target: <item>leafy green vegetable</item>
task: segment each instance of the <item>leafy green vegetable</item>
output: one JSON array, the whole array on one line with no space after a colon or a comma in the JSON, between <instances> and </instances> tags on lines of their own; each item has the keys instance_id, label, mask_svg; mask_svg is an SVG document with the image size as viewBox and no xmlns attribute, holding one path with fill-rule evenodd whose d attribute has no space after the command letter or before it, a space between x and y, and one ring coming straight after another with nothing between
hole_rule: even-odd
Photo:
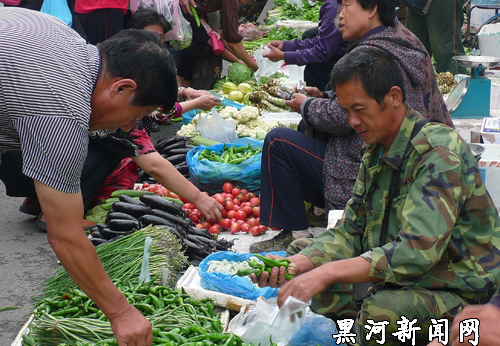
<instances>
[{"instance_id":1,"label":"leafy green vegetable","mask_svg":"<svg viewBox=\"0 0 500 346\"><path fill-rule=\"evenodd\" d=\"M228 76L230 81L238 85L239 84L246 81L251 80L253 77L253 72L251 69L244 65L239 63L232 63L228 70Z\"/></svg>"},{"instance_id":2,"label":"leafy green vegetable","mask_svg":"<svg viewBox=\"0 0 500 346\"><path fill-rule=\"evenodd\" d=\"M221 90L224 83L228 81L228 80L227 76L224 77L219 79L215 81L215 82L212 88L214 90Z\"/></svg>"}]
</instances>

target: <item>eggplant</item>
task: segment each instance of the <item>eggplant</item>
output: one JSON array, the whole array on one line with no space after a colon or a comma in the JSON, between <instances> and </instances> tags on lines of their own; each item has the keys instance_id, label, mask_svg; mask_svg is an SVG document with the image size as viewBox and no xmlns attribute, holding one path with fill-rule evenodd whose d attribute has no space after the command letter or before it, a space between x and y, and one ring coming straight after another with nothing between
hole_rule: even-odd
<instances>
[{"instance_id":1,"label":"eggplant","mask_svg":"<svg viewBox=\"0 0 500 346\"><path fill-rule=\"evenodd\" d=\"M140 197L139 196L140 201L154 209L159 209L168 213L181 216L185 216L184 212L179 204L169 201L165 199L158 195L145 195Z\"/></svg>"},{"instance_id":2,"label":"eggplant","mask_svg":"<svg viewBox=\"0 0 500 346\"><path fill-rule=\"evenodd\" d=\"M185 137L179 136L176 136L158 141L156 145L155 144L155 149L159 152L166 150L164 149L174 144L180 143L184 143L189 140Z\"/></svg>"},{"instance_id":3,"label":"eggplant","mask_svg":"<svg viewBox=\"0 0 500 346\"><path fill-rule=\"evenodd\" d=\"M107 240L114 238L118 236L123 236L132 233L132 231L115 231L108 228L105 228L100 231L104 239L109 239Z\"/></svg>"},{"instance_id":4,"label":"eggplant","mask_svg":"<svg viewBox=\"0 0 500 346\"><path fill-rule=\"evenodd\" d=\"M108 240L103 238L91 238L90 240L95 247L99 246L100 245L104 244L108 242Z\"/></svg>"},{"instance_id":5,"label":"eggplant","mask_svg":"<svg viewBox=\"0 0 500 346\"><path fill-rule=\"evenodd\" d=\"M185 238L182 240L187 247L197 250L202 250L203 248L202 246L192 242Z\"/></svg>"},{"instance_id":6,"label":"eggplant","mask_svg":"<svg viewBox=\"0 0 500 346\"><path fill-rule=\"evenodd\" d=\"M151 210L150 206L144 205L140 205L122 202L120 201L118 202L113 203L112 207L114 211L121 212L128 214L137 218L149 213Z\"/></svg>"},{"instance_id":7,"label":"eggplant","mask_svg":"<svg viewBox=\"0 0 500 346\"><path fill-rule=\"evenodd\" d=\"M150 225L165 226L175 229L175 224L172 222L168 220L158 216L154 215L145 215L139 218L139 220L143 227Z\"/></svg>"},{"instance_id":8,"label":"eggplant","mask_svg":"<svg viewBox=\"0 0 500 346\"><path fill-rule=\"evenodd\" d=\"M175 167L178 171L178 172L182 174L182 175L189 174L189 166L187 165L178 165L180 166L175 166Z\"/></svg>"},{"instance_id":9,"label":"eggplant","mask_svg":"<svg viewBox=\"0 0 500 346\"><path fill-rule=\"evenodd\" d=\"M108 226L111 230L118 231L132 231L138 229L139 229L139 221L128 220L124 219L112 219L108 221Z\"/></svg>"},{"instance_id":10,"label":"eggplant","mask_svg":"<svg viewBox=\"0 0 500 346\"><path fill-rule=\"evenodd\" d=\"M184 154L178 154L176 155L170 156L166 158L173 166L174 164L174 166L183 162L185 162L186 158L186 155Z\"/></svg>"},{"instance_id":11,"label":"eggplant","mask_svg":"<svg viewBox=\"0 0 500 346\"><path fill-rule=\"evenodd\" d=\"M166 147L162 150L161 150L158 152L164 153L168 153L171 151L169 150L175 149L184 148L186 143L183 141L182 141L170 145Z\"/></svg>"},{"instance_id":12,"label":"eggplant","mask_svg":"<svg viewBox=\"0 0 500 346\"><path fill-rule=\"evenodd\" d=\"M125 220L138 221L138 219L131 215L125 213L113 211L112 213L108 212L107 216L106 217L106 222L113 219L121 219Z\"/></svg>"},{"instance_id":13,"label":"eggplant","mask_svg":"<svg viewBox=\"0 0 500 346\"><path fill-rule=\"evenodd\" d=\"M144 205L141 202L125 194L122 194L118 197L120 201L127 203L139 205Z\"/></svg>"},{"instance_id":14,"label":"eggplant","mask_svg":"<svg viewBox=\"0 0 500 346\"><path fill-rule=\"evenodd\" d=\"M207 238L207 239L214 240L213 236L205 230L194 227L187 227L187 232L188 232L195 235Z\"/></svg>"},{"instance_id":15,"label":"eggplant","mask_svg":"<svg viewBox=\"0 0 500 346\"><path fill-rule=\"evenodd\" d=\"M158 209L152 209L150 213L150 214L167 220L177 225L179 225L183 227L189 227L193 225L192 221L189 219L175 215L172 214Z\"/></svg>"},{"instance_id":16,"label":"eggplant","mask_svg":"<svg viewBox=\"0 0 500 346\"><path fill-rule=\"evenodd\" d=\"M190 148L181 148L177 149L173 149L168 152L173 155L180 154L186 154L191 150L193 150Z\"/></svg>"}]
</instances>

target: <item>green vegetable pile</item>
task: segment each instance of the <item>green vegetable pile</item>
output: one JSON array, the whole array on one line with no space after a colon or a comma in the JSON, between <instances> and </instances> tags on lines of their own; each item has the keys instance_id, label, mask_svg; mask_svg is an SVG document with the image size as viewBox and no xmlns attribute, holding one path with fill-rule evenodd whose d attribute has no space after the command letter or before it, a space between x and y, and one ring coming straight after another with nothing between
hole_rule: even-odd
<instances>
[{"instance_id":1,"label":"green vegetable pile","mask_svg":"<svg viewBox=\"0 0 500 346\"><path fill-rule=\"evenodd\" d=\"M255 149L250 146L252 145L238 147L232 146L228 147L225 143L222 152L218 154L214 151L203 149L199 156L199 160L206 160L223 163L234 164L238 164L262 152L262 148Z\"/></svg>"},{"instance_id":2,"label":"green vegetable pile","mask_svg":"<svg viewBox=\"0 0 500 346\"><path fill-rule=\"evenodd\" d=\"M236 63L232 63L229 68L228 71L228 75L229 81L233 83L238 85L238 84L252 80L253 76L253 71L245 65L244 64Z\"/></svg>"},{"instance_id":3,"label":"green vegetable pile","mask_svg":"<svg viewBox=\"0 0 500 346\"><path fill-rule=\"evenodd\" d=\"M174 279L177 273L188 263L181 249L181 245L177 237L163 227L149 226L120 239L101 245L96 248L97 253L106 272L112 281L116 281L121 280L138 282L138 278L140 274L142 262L144 255L144 244L146 236L151 236L153 240L150 250L150 255L149 259L151 275L159 277L163 268L170 270L170 280L169 285L173 286L175 284ZM64 268L60 268L55 274L45 282L44 293L46 297L51 297L60 293L68 291L76 285L66 272Z\"/></svg>"},{"instance_id":4,"label":"green vegetable pile","mask_svg":"<svg viewBox=\"0 0 500 346\"><path fill-rule=\"evenodd\" d=\"M275 259L268 258L257 254L252 255L261 261L255 260L246 260L250 268L244 268L240 269L237 273L233 275L242 276L247 276L253 273L259 278L263 272L268 272L270 275L272 270L275 267L279 268L283 266L286 270L285 279L290 280L294 278L288 271L290 260L284 258L275 260Z\"/></svg>"}]
</instances>

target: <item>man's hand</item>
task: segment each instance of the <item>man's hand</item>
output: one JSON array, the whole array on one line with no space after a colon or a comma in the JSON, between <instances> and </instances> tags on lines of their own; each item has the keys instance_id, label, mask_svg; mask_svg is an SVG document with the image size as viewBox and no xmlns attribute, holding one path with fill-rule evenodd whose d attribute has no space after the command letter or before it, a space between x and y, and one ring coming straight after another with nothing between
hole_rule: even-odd
<instances>
[{"instance_id":1,"label":"man's hand","mask_svg":"<svg viewBox=\"0 0 500 346\"><path fill-rule=\"evenodd\" d=\"M138 346L151 346L153 342L152 328L150 323L146 319L137 309L129 304L127 304L124 308L113 315L108 317L110 321L112 329L119 346L135 345Z\"/></svg>"},{"instance_id":2,"label":"man's hand","mask_svg":"<svg viewBox=\"0 0 500 346\"><path fill-rule=\"evenodd\" d=\"M279 60L284 60L284 52L283 52L279 49L269 44L268 45L270 52L265 53L264 51L263 56L274 62L281 61Z\"/></svg>"},{"instance_id":3,"label":"man's hand","mask_svg":"<svg viewBox=\"0 0 500 346\"><path fill-rule=\"evenodd\" d=\"M187 13L191 15L191 16L193 15L189 7L189 3L190 4L195 8L196 8L196 4L194 0L179 0L179 6L180 6L183 13Z\"/></svg>"},{"instance_id":4,"label":"man's hand","mask_svg":"<svg viewBox=\"0 0 500 346\"><path fill-rule=\"evenodd\" d=\"M500 336L500 330L497 325L497 324L500 319L500 308L492 304L487 304L483 305L474 305L465 307L461 314L456 316L453 322L451 335L449 340L451 346L465 345L469 346L472 344L467 340L473 340L475 336L479 335L478 342L479 340L478 346L493 346L499 344ZM460 322L469 319L479 319L479 329L477 334L473 333L468 337L464 337L463 343L459 343L460 331Z\"/></svg>"},{"instance_id":5,"label":"man's hand","mask_svg":"<svg viewBox=\"0 0 500 346\"><path fill-rule=\"evenodd\" d=\"M323 97L323 92L318 89L319 88L313 87L306 87L305 90L306 92L310 97L321 98Z\"/></svg>"},{"instance_id":6,"label":"man's hand","mask_svg":"<svg viewBox=\"0 0 500 346\"><path fill-rule=\"evenodd\" d=\"M307 96L299 93L293 93L292 95L292 99L285 102L287 106L288 106L294 111L300 113L301 111L300 107L306 98L307 100Z\"/></svg>"},{"instance_id":7,"label":"man's hand","mask_svg":"<svg viewBox=\"0 0 500 346\"><path fill-rule=\"evenodd\" d=\"M276 40L268 42L268 45L276 48L280 50L282 50L283 43L284 42L279 40Z\"/></svg>"},{"instance_id":8,"label":"man's hand","mask_svg":"<svg viewBox=\"0 0 500 346\"><path fill-rule=\"evenodd\" d=\"M209 95L204 95L199 97L192 101L196 103L197 108L207 111L211 110L213 107L221 104L220 100L218 100L216 96L215 96L211 94Z\"/></svg>"},{"instance_id":9,"label":"man's hand","mask_svg":"<svg viewBox=\"0 0 500 346\"><path fill-rule=\"evenodd\" d=\"M205 217L209 222L217 222L221 220L222 216L221 212L224 207L214 199L200 192L197 199L191 201L195 206Z\"/></svg>"},{"instance_id":10,"label":"man's hand","mask_svg":"<svg viewBox=\"0 0 500 346\"><path fill-rule=\"evenodd\" d=\"M324 269L325 267L321 266L298 276L286 283L278 292L278 305L281 307L284 303L286 299L290 295L300 300L305 302L311 298L324 291L330 286L329 281L325 279L330 275Z\"/></svg>"},{"instance_id":11,"label":"man's hand","mask_svg":"<svg viewBox=\"0 0 500 346\"><path fill-rule=\"evenodd\" d=\"M270 275L268 272L261 273L263 274L259 277L254 274L250 275L252 282L259 285L259 287L264 287L268 286L276 288L284 286L287 282L285 279L285 275L287 272L284 266L279 268L273 268ZM308 272L314 268L312 261L304 255L299 254L286 258L291 261L288 266L288 273L294 277L302 273ZM276 259L280 259L284 257L275 255L267 255L265 257Z\"/></svg>"}]
</instances>

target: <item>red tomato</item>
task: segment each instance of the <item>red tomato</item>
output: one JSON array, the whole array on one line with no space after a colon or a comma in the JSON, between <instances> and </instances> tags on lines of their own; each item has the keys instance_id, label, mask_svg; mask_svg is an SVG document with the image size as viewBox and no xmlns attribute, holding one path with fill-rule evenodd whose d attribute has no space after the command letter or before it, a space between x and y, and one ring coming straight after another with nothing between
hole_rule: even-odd
<instances>
[{"instance_id":1,"label":"red tomato","mask_svg":"<svg viewBox=\"0 0 500 346\"><path fill-rule=\"evenodd\" d=\"M227 230L226 231L230 229L231 224L231 220L225 218L220 221L220 226L223 230Z\"/></svg>"},{"instance_id":2,"label":"red tomato","mask_svg":"<svg viewBox=\"0 0 500 346\"><path fill-rule=\"evenodd\" d=\"M241 190L237 188L233 188L231 192L231 193L233 197L237 197L241 192Z\"/></svg>"},{"instance_id":3,"label":"red tomato","mask_svg":"<svg viewBox=\"0 0 500 346\"><path fill-rule=\"evenodd\" d=\"M234 218L229 219L233 222L231 223L235 223L238 221L236 220L238 219Z\"/></svg>"},{"instance_id":4,"label":"red tomato","mask_svg":"<svg viewBox=\"0 0 500 346\"><path fill-rule=\"evenodd\" d=\"M189 217L195 224L199 222L200 222L201 218L201 213L198 211L192 211L189 215Z\"/></svg>"},{"instance_id":5,"label":"red tomato","mask_svg":"<svg viewBox=\"0 0 500 346\"><path fill-rule=\"evenodd\" d=\"M256 217L260 217L260 207L256 206L254 207L253 208L253 216Z\"/></svg>"},{"instance_id":6,"label":"red tomato","mask_svg":"<svg viewBox=\"0 0 500 346\"><path fill-rule=\"evenodd\" d=\"M232 201L234 205L238 205L238 207L241 203L241 201L236 198L232 200Z\"/></svg>"},{"instance_id":7,"label":"red tomato","mask_svg":"<svg viewBox=\"0 0 500 346\"><path fill-rule=\"evenodd\" d=\"M221 195L225 198L228 194L226 192L222 192ZM232 196L232 195L231 194L231 196Z\"/></svg>"},{"instance_id":8,"label":"red tomato","mask_svg":"<svg viewBox=\"0 0 500 346\"><path fill-rule=\"evenodd\" d=\"M143 183L142 187L143 189L146 188L150 187L150 184L146 182L144 183Z\"/></svg>"},{"instance_id":9,"label":"red tomato","mask_svg":"<svg viewBox=\"0 0 500 346\"><path fill-rule=\"evenodd\" d=\"M259 206L260 204L260 199L258 197L254 197L250 199L251 206Z\"/></svg>"},{"instance_id":10,"label":"red tomato","mask_svg":"<svg viewBox=\"0 0 500 346\"><path fill-rule=\"evenodd\" d=\"M245 223L245 221L240 219L237 219L236 224L237 222L240 226Z\"/></svg>"},{"instance_id":11,"label":"red tomato","mask_svg":"<svg viewBox=\"0 0 500 346\"><path fill-rule=\"evenodd\" d=\"M228 210L226 216L229 219L235 218L237 214L237 212L233 210Z\"/></svg>"},{"instance_id":12,"label":"red tomato","mask_svg":"<svg viewBox=\"0 0 500 346\"><path fill-rule=\"evenodd\" d=\"M202 222L202 223L206 229L209 229L212 225L210 222L206 221Z\"/></svg>"},{"instance_id":13,"label":"red tomato","mask_svg":"<svg viewBox=\"0 0 500 346\"><path fill-rule=\"evenodd\" d=\"M260 225L260 217L257 217L255 218L258 224Z\"/></svg>"},{"instance_id":14,"label":"red tomato","mask_svg":"<svg viewBox=\"0 0 500 346\"><path fill-rule=\"evenodd\" d=\"M245 189L241 189L240 192L242 194L246 194L247 192L247 190Z\"/></svg>"},{"instance_id":15,"label":"red tomato","mask_svg":"<svg viewBox=\"0 0 500 346\"><path fill-rule=\"evenodd\" d=\"M214 225L212 226L208 229L208 232L211 234L219 234L220 232L220 230L219 225Z\"/></svg>"},{"instance_id":16,"label":"red tomato","mask_svg":"<svg viewBox=\"0 0 500 346\"><path fill-rule=\"evenodd\" d=\"M205 229L204 225L201 223L198 224L197 223L195 227L201 229Z\"/></svg>"},{"instance_id":17,"label":"red tomato","mask_svg":"<svg viewBox=\"0 0 500 346\"><path fill-rule=\"evenodd\" d=\"M247 217L246 213L242 210L238 210L237 213L236 218L239 220L245 220Z\"/></svg>"},{"instance_id":18,"label":"red tomato","mask_svg":"<svg viewBox=\"0 0 500 346\"><path fill-rule=\"evenodd\" d=\"M250 217L253 213L253 209L251 207L247 206L243 207L242 210L246 213L247 217Z\"/></svg>"},{"instance_id":19,"label":"red tomato","mask_svg":"<svg viewBox=\"0 0 500 346\"><path fill-rule=\"evenodd\" d=\"M250 228L250 233L254 236L259 236L261 232L258 226L255 226Z\"/></svg>"},{"instance_id":20,"label":"red tomato","mask_svg":"<svg viewBox=\"0 0 500 346\"><path fill-rule=\"evenodd\" d=\"M255 218L249 218L247 221L248 226L251 228L255 226L258 226L258 223L257 223Z\"/></svg>"},{"instance_id":21,"label":"red tomato","mask_svg":"<svg viewBox=\"0 0 500 346\"><path fill-rule=\"evenodd\" d=\"M250 202L244 202L239 205L243 208L247 206L250 206L251 208L251 206Z\"/></svg>"},{"instance_id":22,"label":"red tomato","mask_svg":"<svg viewBox=\"0 0 500 346\"><path fill-rule=\"evenodd\" d=\"M191 203L186 203L183 205L183 209L195 209L194 205Z\"/></svg>"},{"instance_id":23,"label":"red tomato","mask_svg":"<svg viewBox=\"0 0 500 346\"><path fill-rule=\"evenodd\" d=\"M226 201L225 208L228 211L230 211L234 209L234 205L233 203L228 201L227 203Z\"/></svg>"},{"instance_id":24,"label":"red tomato","mask_svg":"<svg viewBox=\"0 0 500 346\"><path fill-rule=\"evenodd\" d=\"M155 188L153 187L149 187L147 191L151 192L155 192Z\"/></svg>"},{"instance_id":25,"label":"red tomato","mask_svg":"<svg viewBox=\"0 0 500 346\"><path fill-rule=\"evenodd\" d=\"M259 226L258 226L261 232L264 233L266 232L267 228L267 226L261 225Z\"/></svg>"},{"instance_id":26,"label":"red tomato","mask_svg":"<svg viewBox=\"0 0 500 346\"><path fill-rule=\"evenodd\" d=\"M177 198L178 200L179 196L178 195L172 192L169 192L168 195L168 197L173 198Z\"/></svg>"},{"instance_id":27,"label":"red tomato","mask_svg":"<svg viewBox=\"0 0 500 346\"><path fill-rule=\"evenodd\" d=\"M227 193L231 193L231 191L232 191L234 187L232 183L228 182L225 182L222 187L222 190Z\"/></svg>"},{"instance_id":28,"label":"red tomato","mask_svg":"<svg viewBox=\"0 0 500 346\"><path fill-rule=\"evenodd\" d=\"M226 204L225 203L225 200L223 196L219 194L215 194L213 198L219 203L222 205Z\"/></svg>"},{"instance_id":29,"label":"red tomato","mask_svg":"<svg viewBox=\"0 0 500 346\"><path fill-rule=\"evenodd\" d=\"M233 234L238 233L240 230L240 224L236 223L233 223L230 228L230 232Z\"/></svg>"},{"instance_id":30,"label":"red tomato","mask_svg":"<svg viewBox=\"0 0 500 346\"><path fill-rule=\"evenodd\" d=\"M247 200L247 194L241 193L236 197L236 198L242 202L246 202Z\"/></svg>"},{"instance_id":31,"label":"red tomato","mask_svg":"<svg viewBox=\"0 0 500 346\"><path fill-rule=\"evenodd\" d=\"M256 197L256 195L254 193L250 192L247 194L248 201L249 200L252 198Z\"/></svg>"},{"instance_id":32,"label":"red tomato","mask_svg":"<svg viewBox=\"0 0 500 346\"><path fill-rule=\"evenodd\" d=\"M238 211L242 209L241 208L239 205L234 205L233 209L234 211Z\"/></svg>"},{"instance_id":33,"label":"red tomato","mask_svg":"<svg viewBox=\"0 0 500 346\"><path fill-rule=\"evenodd\" d=\"M226 217L227 211L224 209L222 209L221 214L223 218Z\"/></svg>"},{"instance_id":34,"label":"red tomato","mask_svg":"<svg viewBox=\"0 0 500 346\"><path fill-rule=\"evenodd\" d=\"M240 230L243 232L248 233L250 229L249 225L247 223L243 223L242 225L241 223Z\"/></svg>"}]
</instances>

